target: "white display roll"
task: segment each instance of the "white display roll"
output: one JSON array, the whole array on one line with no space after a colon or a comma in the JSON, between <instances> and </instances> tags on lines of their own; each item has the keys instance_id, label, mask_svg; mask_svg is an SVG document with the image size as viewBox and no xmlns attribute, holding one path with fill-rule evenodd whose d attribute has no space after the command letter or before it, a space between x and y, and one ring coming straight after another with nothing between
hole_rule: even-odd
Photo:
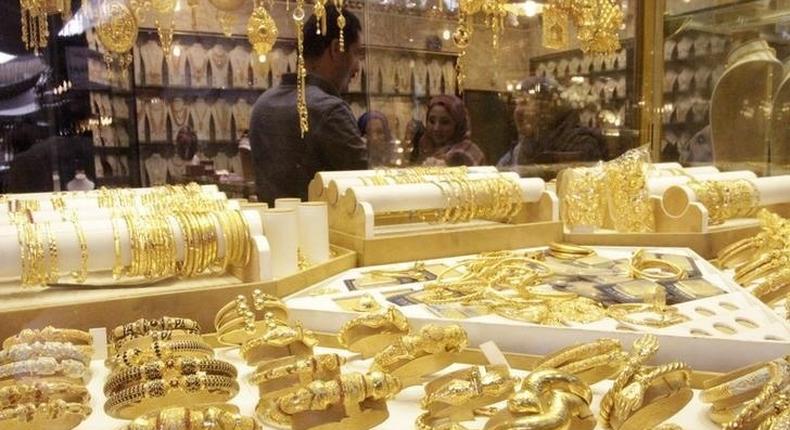
<instances>
[{"instance_id":1,"label":"white display roll","mask_svg":"<svg viewBox=\"0 0 790 430\"><path fill-rule=\"evenodd\" d=\"M349 178L335 178L330 181L326 191L327 197L327 201L331 204L336 204L339 200L340 196L344 195L349 188L359 186L373 186L377 187L382 185L368 185L362 177L351 177ZM471 175L476 179L490 178L499 176L517 180L521 177L515 172L481 172ZM424 177L425 179L424 183L429 183L446 179L446 178L438 176L431 176L429 175ZM394 182L390 182L389 185L399 185Z\"/></svg>"},{"instance_id":2,"label":"white display roll","mask_svg":"<svg viewBox=\"0 0 790 430\"><path fill-rule=\"evenodd\" d=\"M674 162L665 162L661 163L654 163L650 165L654 169L683 169L683 167L680 163Z\"/></svg>"},{"instance_id":3,"label":"white display roll","mask_svg":"<svg viewBox=\"0 0 790 430\"><path fill-rule=\"evenodd\" d=\"M271 250L272 274L275 279L281 278L298 272L298 257L297 253L299 232L297 214L295 210L291 209L287 209L275 208L264 211L262 215L263 227L265 235Z\"/></svg>"},{"instance_id":4,"label":"white display roll","mask_svg":"<svg viewBox=\"0 0 790 430\"><path fill-rule=\"evenodd\" d=\"M743 170L745 171L736 171L709 173L697 173L686 176L671 176L649 177L647 180L647 185L650 195L661 196L668 189L673 186L685 184L692 180L704 181L707 180L725 180L746 179L750 180L758 177L753 171Z\"/></svg>"},{"instance_id":5,"label":"white display roll","mask_svg":"<svg viewBox=\"0 0 790 430\"><path fill-rule=\"evenodd\" d=\"M711 165L704 166L697 166L687 167L683 169L684 173L691 175L704 174L712 174L719 173L719 169L715 166Z\"/></svg>"},{"instance_id":6,"label":"white display roll","mask_svg":"<svg viewBox=\"0 0 790 430\"><path fill-rule=\"evenodd\" d=\"M365 202L371 205L375 213L438 209L445 208L448 204L447 197L437 184L407 184L361 187L351 187L345 194L345 199L352 199L357 202ZM516 179L521 189L523 202L537 202L545 190L546 184L541 178L520 178Z\"/></svg>"},{"instance_id":7,"label":"white display roll","mask_svg":"<svg viewBox=\"0 0 790 430\"><path fill-rule=\"evenodd\" d=\"M790 175L780 175L782 176L762 177L748 179L755 187L758 193L759 202L757 206L764 206L776 204L790 203ZM677 185L667 189L662 198L662 204L666 212L673 216L681 216L687 209L690 203L698 201L696 194L692 188L687 185Z\"/></svg>"},{"instance_id":8,"label":"white display roll","mask_svg":"<svg viewBox=\"0 0 790 430\"><path fill-rule=\"evenodd\" d=\"M291 209L296 210L301 202L301 198L279 198L274 200L274 207L278 209Z\"/></svg>"},{"instance_id":9,"label":"white display roll","mask_svg":"<svg viewBox=\"0 0 790 430\"><path fill-rule=\"evenodd\" d=\"M299 247L307 262L311 264L319 264L329 260L330 256L329 249L328 211L326 202L306 202L300 204L297 209L299 234Z\"/></svg>"},{"instance_id":10,"label":"white display roll","mask_svg":"<svg viewBox=\"0 0 790 430\"><path fill-rule=\"evenodd\" d=\"M16 227L12 225L2 225L0 228L0 253L3 257L0 260L0 278L4 279L17 278L21 275L21 250L19 244L19 239Z\"/></svg>"},{"instance_id":11,"label":"white display roll","mask_svg":"<svg viewBox=\"0 0 790 430\"><path fill-rule=\"evenodd\" d=\"M359 170L337 171L327 171L317 172L314 177L315 180L322 185L322 188L327 188L332 179L347 178L355 178L375 176L386 172L390 170L395 171L399 169L391 169L377 170ZM494 166L471 166L466 168L469 174L491 173L495 173L499 170Z\"/></svg>"}]
</instances>

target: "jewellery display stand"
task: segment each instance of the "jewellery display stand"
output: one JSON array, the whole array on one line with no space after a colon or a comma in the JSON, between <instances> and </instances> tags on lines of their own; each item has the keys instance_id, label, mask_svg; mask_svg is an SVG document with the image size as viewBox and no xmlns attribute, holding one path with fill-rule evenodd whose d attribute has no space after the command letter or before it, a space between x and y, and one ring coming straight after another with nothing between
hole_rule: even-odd
<instances>
[{"instance_id":1,"label":"jewellery display stand","mask_svg":"<svg viewBox=\"0 0 790 430\"><path fill-rule=\"evenodd\" d=\"M754 235L761 230L757 218L746 218L730 219L719 225L709 225L707 209L700 203L696 202L684 190L690 189L682 183L690 181L683 176L655 176L648 178L647 184L651 194L650 198L655 218L655 232L647 233L621 233L614 230L611 224L607 224L601 229L581 229L572 230L566 227L564 237L567 242L583 245L631 246L679 246L688 247L706 258L714 258L721 249L738 240ZM761 184L766 183L765 191L760 193L761 206L785 216L790 214L790 203L781 203L790 194L781 186L788 183L788 179L758 178L752 173L747 171L733 171L735 172L707 173L693 175L695 180L724 180L743 179L751 181L761 191ZM558 177L558 190L562 190L563 174Z\"/></svg>"},{"instance_id":2,"label":"jewellery display stand","mask_svg":"<svg viewBox=\"0 0 790 430\"><path fill-rule=\"evenodd\" d=\"M509 222L478 220L455 224L424 222L416 211L444 210L447 202L442 190L434 184L406 184L375 186L355 186L348 188L335 204L329 204L330 242L357 251L360 265L368 265L457 255L501 249L509 249L542 244L562 239L561 224L558 220L558 203L555 193L546 190L542 180L534 178L518 179L522 192L521 208L516 216Z\"/></svg>"},{"instance_id":3,"label":"jewellery display stand","mask_svg":"<svg viewBox=\"0 0 790 430\"><path fill-rule=\"evenodd\" d=\"M293 318L302 321L307 328L323 332L336 332L345 322L360 314L342 307L340 303L365 296L380 309L398 302L398 307L416 328L431 323L459 324L466 329L473 347L487 341L494 341L505 353L543 355L564 347L601 338L615 338L628 345L646 331L659 336L661 347L655 362L681 359L697 371L722 372L762 360L769 360L784 355L790 346L790 324L736 284L727 276L691 250L683 248L648 248L647 251L658 251L691 257L705 279L722 289L722 294L673 305L688 321L662 328L650 328L607 318L588 324L575 323L568 326L546 326L507 319L496 315L474 313L454 319L439 316L425 304L388 299L405 292L422 290L419 283L389 285L354 290L348 286L348 280L355 278L370 270L401 270L414 263L353 269L288 298L286 302ZM636 248L594 247L598 254L611 258L626 258ZM446 258L424 261L426 266L441 264L450 267L464 258Z\"/></svg>"}]
</instances>

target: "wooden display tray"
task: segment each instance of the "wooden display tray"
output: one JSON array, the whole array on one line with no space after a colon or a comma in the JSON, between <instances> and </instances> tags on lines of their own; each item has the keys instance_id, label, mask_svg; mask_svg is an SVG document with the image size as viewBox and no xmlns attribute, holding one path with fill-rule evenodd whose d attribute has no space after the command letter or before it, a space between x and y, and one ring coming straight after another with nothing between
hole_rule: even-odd
<instances>
[{"instance_id":1,"label":"wooden display tray","mask_svg":"<svg viewBox=\"0 0 790 430\"><path fill-rule=\"evenodd\" d=\"M721 249L739 240L755 235L761 231L759 221L755 218L748 218L728 220L721 225L707 226L707 210L700 203L691 203L687 211L679 217L673 217L664 212L660 197L652 197L656 219L656 233L621 233L608 229L600 229L590 233L565 231L565 241L581 245L622 246L689 247L706 259L713 259ZM790 205L773 205L765 208L786 217L790 214Z\"/></svg>"},{"instance_id":2,"label":"wooden display tray","mask_svg":"<svg viewBox=\"0 0 790 430\"><path fill-rule=\"evenodd\" d=\"M524 203L521 210L510 223L475 220L461 224L436 224L420 221L418 216L407 213L377 217L367 203L329 205L330 228L330 242L358 252L358 265L365 266L464 255L482 252L531 247L562 240L562 223L558 221L557 199L553 193L544 192L538 202Z\"/></svg>"},{"instance_id":3,"label":"wooden display tray","mask_svg":"<svg viewBox=\"0 0 790 430\"><path fill-rule=\"evenodd\" d=\"M162 316L179 316L197 320L205 330L213 328L214 315L222 306L240 294L247 294L256 288L279 297L287 296L334 275L355 267L356 255L353 251L335 246L331 246L335 256L325 263L310 268L290 276L272 281L244 283L232 276L198 278L186 280L172 280L151 286L106 288L70 288L24 289L18 284L5 284L0 286L0 340L17 333L24 328L41 328L48 325L65 328L87 329L99 327L110 328L142 318L158 318Z\"/></svg>"}]
</instances>

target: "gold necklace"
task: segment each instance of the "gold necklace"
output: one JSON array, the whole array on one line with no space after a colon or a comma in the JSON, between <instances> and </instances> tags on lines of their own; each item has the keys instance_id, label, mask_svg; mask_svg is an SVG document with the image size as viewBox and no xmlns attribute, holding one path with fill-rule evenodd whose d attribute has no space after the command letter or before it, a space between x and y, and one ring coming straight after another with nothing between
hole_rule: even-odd
<instances>
[{"instance_id":1,"label":"gold necklace","mask_svg":"<svg viewBox=\"0 0 790 430\"><path fill-rule=\"evenodd\" d=\"M186 124L188 117L188 112L187 107L183 100L179 98L175 98L171 104L172 115L174 124L178 127L182 127Z\"/></svg>"}]
</instances>

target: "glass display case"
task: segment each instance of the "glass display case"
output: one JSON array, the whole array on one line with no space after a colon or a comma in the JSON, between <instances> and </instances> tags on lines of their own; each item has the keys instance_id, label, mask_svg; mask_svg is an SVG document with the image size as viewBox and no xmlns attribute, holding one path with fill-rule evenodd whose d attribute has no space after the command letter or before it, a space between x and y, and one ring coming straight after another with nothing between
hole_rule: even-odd
<instances>
[{"instance_id":1,"label":"glass display case","mask_svg":"<svg viewBox=\"0 0 790 430\"><path fill-rule=\"evenodd\" d=\"M790 371L790 0L20 0L0 3L0 429L275 429L455 429L468 420L484 430L515 428L640 430L784 429L790 413L787 399ZM278 150L261 159L261 131L283 143L279 151L308 154L282 175ZM300 190L271 199L261 190L261 171ZM358 170L334 168L344 144L368 155ZM344 88L316 64L315 49L340 66ZM342 30L357 20L361 21L360 52ZM320 16L347 11L325 30ZM315 13L315 41L302 28Z\"/></svg>"}]
</instances>

